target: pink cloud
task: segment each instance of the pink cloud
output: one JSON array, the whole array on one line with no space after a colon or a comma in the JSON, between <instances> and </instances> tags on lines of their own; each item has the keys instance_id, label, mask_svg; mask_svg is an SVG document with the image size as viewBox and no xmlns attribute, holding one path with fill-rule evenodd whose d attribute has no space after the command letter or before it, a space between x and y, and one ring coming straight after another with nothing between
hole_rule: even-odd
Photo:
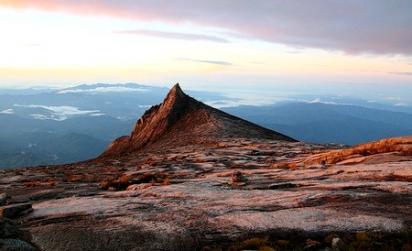
<instances>
[{"instance_id":1,"label":"pink cloud","mask_svg":"<svg viewBox=\"0 0 412 251\"><path fill-rule=\"evenodd\" d=\"M363 1L353 0L314 0L310 1L290 0L262 0L258 1L242 0L193 0L189 2L185 0L137 0L133 1L95 0L87 1L73 0L0 0L0 5L16 8L34 8L52 11L61 11L84 15L107 15L122 18L145 20L153 20L170 23L188 22L200 25L224 28L251 38L300 47L309 47L344 51L350 53L405 54L412 55L412 16L409 12L412 8L412 2L408 0L389 1L385 0L367 0Z\"/></svg>"}]
</instances>

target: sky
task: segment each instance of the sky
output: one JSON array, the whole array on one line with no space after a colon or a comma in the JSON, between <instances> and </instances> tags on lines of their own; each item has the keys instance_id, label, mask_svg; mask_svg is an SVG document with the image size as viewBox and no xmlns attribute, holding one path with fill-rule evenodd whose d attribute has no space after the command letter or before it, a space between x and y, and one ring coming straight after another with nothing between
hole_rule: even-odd
<instances>
[{"instance_id":1,"label":"sky","mask_svg":"<svg viewBox=\"0 0 412 251\"><path fill-rule=\"evenodd\" d=\"M382 90L396 88L405 96L404 90L411 90L412 76L412 0L344 0L314 0L310 1L288 0L202 0L171 0L167 1L155 0L0 0L0 87L37 86L41 85L66 86L82 83L104 82L108 83L133 82L148 84L161 84L178 82L193 88L213 89L224 88L269 88L274 89L291 85L305 89L315 88L334 89L365 86L364 91Z\"/></svg>"}]
</instances>

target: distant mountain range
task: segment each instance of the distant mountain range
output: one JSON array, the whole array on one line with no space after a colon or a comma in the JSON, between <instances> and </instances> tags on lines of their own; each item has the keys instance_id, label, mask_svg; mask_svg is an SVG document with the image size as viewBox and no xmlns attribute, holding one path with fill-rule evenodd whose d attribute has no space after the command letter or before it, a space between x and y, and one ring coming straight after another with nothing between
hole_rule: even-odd
<instances>
[{"instance_id":1,"label":"distant mountain range","mask_svg":"<svg viewBox=\"0 0 412 251\"><path fill-rule=\"evenodd\" d=\"M351 145L378 139L412 134L412 114L348 105L341 105L317 103L285 103L276 105L261 107L245 106L226 108L224 110L233 114L270 128L275 129L283 133L300 140L316 143L338 143Z\"/></svg>"},{"instance_id":2,"label":"distant mountain range","mask_svg":"<svg viewBox=\"0 0 412 251\"><path fill-rule=\"evenodd\" d=\"M93 158L103 152L111 141L120 136L129 134L135 122L150 106L161 103L169 88L149 86L130 83L128 84L97 84L81 85L63 89L43 88L19 89L0 89L0 161L0 168L65 163ZM412 115L406 107L399 107L348 98L318 97L299 97L274 104L262 106L240 105L246 103L231 95L217 92L195 91L188 90L188 94L203 102L222 109L227 112L300 140L318 143L328 143L355 144L380 138L412 134ZM311 100L303 102L302 99Z\"/></svg>"}]
</instances>

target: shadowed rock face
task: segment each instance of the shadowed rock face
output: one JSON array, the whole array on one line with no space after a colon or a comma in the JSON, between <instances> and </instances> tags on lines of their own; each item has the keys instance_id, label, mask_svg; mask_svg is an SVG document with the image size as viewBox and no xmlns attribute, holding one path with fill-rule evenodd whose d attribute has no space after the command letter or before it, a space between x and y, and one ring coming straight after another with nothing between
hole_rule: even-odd
<instances>
[{"instance_id":1,"label":"shadowed rock face","mask_svg":"<svg viewBox=\"0 0 412 251\"><path fill-rule=\"evenodd\" d=\"M149 109L139 121L131 135L117 139L102 157L93 161L64 165L0 171L0 194L5 191L1 201L8 208L17 207L23 203L31 203L33 210L19 212L16 219L31 235L29 239L22 235L4 236L1 226L10 226L0 221L0 242L16 243L23 240L44 251L143 250L211 250L215 247L224 250L287 250L409 250L412 236L412 137L387 139L343 149L337 147L296 142L289 138L214 109L187 96L175 85L162 104ZM243 242L252 237L264 237Z\"/></svg>"},{"instance_id":2,"label":"shadowed rock face","mask_svg":"<svg viewBox=\"0 0 412 251\"><path fill-rule=\"evenodd\" d=\"M131 135L122 137L113 142L102 156L105 157L127 152L131 152L139 150L146 146L155 144L159 147L163 146L175 146L196 143L206 143L216 139L240 137L282 140L292 142L296 140L276 132L259 126L206 105L185 94L177 83L168 93L163 103L153 106L145 112L143 116L137 122Z\"/></svg>"}]
</instances>

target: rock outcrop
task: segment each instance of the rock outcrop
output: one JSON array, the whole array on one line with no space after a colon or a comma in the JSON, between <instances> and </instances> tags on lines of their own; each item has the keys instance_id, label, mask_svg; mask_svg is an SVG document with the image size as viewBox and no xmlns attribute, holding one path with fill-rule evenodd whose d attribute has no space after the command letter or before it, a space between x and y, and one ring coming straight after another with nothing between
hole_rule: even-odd
<instances>
[{"instance_id":1,"label":"rock outcrop","mask_svg":"<svg viewBox=\"0 0 412 251\"><path fill-rule=\"evenodd\" d=\"M1 207L0 208L0 217L9 218L13 218L19 216L19 215L32 210L32 205L29 203L21 203L17 204L14 204Z\"/></svg>"},{"instance_id":2,"label":"rock outcrop","mask_svg":"<svg viewBox=\"0 0 412 251\"><path fill-rule=\"evenodd\" d=\"M0 207L0 251L34 251L39 250L30 243L31 239L30 233L24 230L23 231L17 223L8 218L15 218L31 211L28 210L31 209L31 204L25 203L21 204L17 204Z\"/></svg>"},{"instance_id":3,"label":"rock outcrop","mask_svg":"<svg viewBox=\"0 0 412 251\"><path fill-rule=\"evenodd\" d=\"M395 162L409 159L412 154L412 136L405 136L407 137L389 138L380 140L342 149L338 149L311 155L306 158L294 160L291 162L286 162L274 163L271 167L286 167L290 168L303 167L311 167L315 165L319 165L325 167L336 164L345 165L360 163L367 163L371 164L375 162Z\"/></svg>"},{"instance_id":4,"label":"rock outcrop","mask_svg":"<svg viewBox=\"0 0 412 251\"><path fill-rule=\"evenodd\" d=\"M412 155L412 137L400 137L396 138L392 138L384 139L373 142L358 145L347 149L339 150L332 151L312 156L304 161L304 165L318 164L316 163L334 164L353 158L370 156L378 154L389 153L398 153L402 155Z\"/></svg>"}]
</instances>

